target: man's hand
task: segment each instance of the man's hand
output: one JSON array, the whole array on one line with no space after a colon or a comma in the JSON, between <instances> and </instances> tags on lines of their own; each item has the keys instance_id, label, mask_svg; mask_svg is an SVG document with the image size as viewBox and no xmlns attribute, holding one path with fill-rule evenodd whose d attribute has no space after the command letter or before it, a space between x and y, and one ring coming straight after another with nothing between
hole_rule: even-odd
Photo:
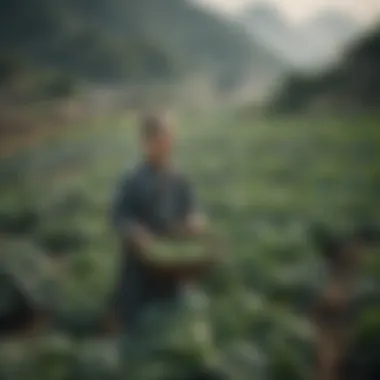
<instances>
[{"instance_id":1,"label":"man's hand","mask_svg":"<svg viewBox=\"0 0 380 380\"><path fill-rule=\"evenodd\" d=\"M195 213L191 215L190 215L185 224L188 229L190 233L197 235L205 233L207 226L207 220L205 216L205 215L199 213Z\"/></svg>"},{"instance_id":2,"label":"man's hand","mask_svg":"<svg viewBox=\"0 0 380 380\"><path fill-rule=\"evenodd\" d=\"M140 225L135 225L133 228L128 230L128 235L132 243L139 249L144 251L148 249L150 246L152 241L152 237L148 230L143 227Z\"/></svg>"},{"instance_id":3,"label":"man's hand","mask_svg":"<svg viewBox=\"0 0 380 380\"><path fill-rule=\"evenodd\" d=\"M103 321L103 329L104 333L108 336L115 336L121 329L121 325L119 320L114 313L107 313Z\"/></svg>"},{"instance_id":4,"label":"man's hand","mask_svg":"<svg viewBox=\"0 0 380 380\"><path fill-rule=\"evenodd\" d=\"M193 214L188 217L185 221L172 229L172 234L176 237L182 237L186 238L197 237L201 236L206 232L207 226L207 221L205 216L197 213L198 214Z\"/></svg>"},{"instance_id":5,"label":"man's hand","mask_svg":"<svg viewBox=\"0 0 380 380\"><path fill-rule=\"evenodd\" d=\"M330 284L327 288L324 297L326 303L335 308L339 308L343 307L347 304L348 300L347 294L346 293L342 287L338 284Z\"/></svg>"}]
</instances>

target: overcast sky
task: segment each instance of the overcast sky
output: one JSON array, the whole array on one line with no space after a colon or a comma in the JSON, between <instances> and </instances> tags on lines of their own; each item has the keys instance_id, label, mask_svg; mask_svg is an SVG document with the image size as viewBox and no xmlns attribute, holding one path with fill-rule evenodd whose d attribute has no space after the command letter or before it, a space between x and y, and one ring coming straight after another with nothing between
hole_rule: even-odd
<instances>
[{"instance_id":1,"label":"overcast sky","mask_svg":"<svg viewBox=\"0 0 380 380\"><path fill-rule=\"evenodd\" d=\"M346 11L350 13L354 16L360 17L360 19L368 21L373 21L374 18L380 18L380 0L192 0L200 3L230 13L238 10L249 4L269 2L274 3L281 9L291 18L295 21L300 21L311 16L321 10L328 8L333 8Z\"/></svg>"}]
</instances>

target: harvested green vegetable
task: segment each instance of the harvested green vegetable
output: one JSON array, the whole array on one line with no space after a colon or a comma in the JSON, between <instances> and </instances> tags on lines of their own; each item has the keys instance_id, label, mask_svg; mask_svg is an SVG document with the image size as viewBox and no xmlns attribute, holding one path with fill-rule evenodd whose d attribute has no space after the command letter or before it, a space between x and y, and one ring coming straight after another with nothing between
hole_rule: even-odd
<instances>
[{"instance_id":1,"label":"harvested green vegetable","mask_svg":"<svg viewBox=\"0 0 380 380\"><path fill-rule=\"evenodd\" d=\"M204 242L195 240L176 240L160 239L155 241L150 250L149 255L153 258L157 260L174 261L189 261L198 260L207 256L207 250Z\"/></svg>"}]
</instances>

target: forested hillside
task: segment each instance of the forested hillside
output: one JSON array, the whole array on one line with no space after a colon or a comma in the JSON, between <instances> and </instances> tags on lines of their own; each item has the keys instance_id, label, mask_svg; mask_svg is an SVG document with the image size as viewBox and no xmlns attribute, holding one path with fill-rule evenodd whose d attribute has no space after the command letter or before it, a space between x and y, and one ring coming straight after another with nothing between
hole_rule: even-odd
<instances>
[{"instance_id":1,"label":"forested hillside","mask_svg":"<svg viewBox=\"0 0 380 380\"><path fill-rule=\"evenodd\" d=\"M313 76L304 76L297 74L291 76L280 90L272 105L273 109L277 111L294 112L307 110L315 108L320 109L362 110L376 109L380 103L380 74L379 70L380 62L380 26L377 26L362 39L353 45L347 52L341 63L329 70Z\"/></svg>"},{"instance_id":2,"label":"forested hillside","mask_svg":"<svg viewBox=\"0 0 380 380\"><path fill-rule=\"evenodd\" d=\"M215 79L227 79L232 82L250 72L277 71L281 66L272 55L261 46L252 42L239 27L212 13L208 13L184 0L97 0L0 0L0 52L2 59L11 57L17 61L60 70L75 77L97 82L124 79L129 82L139 83L153 79L168 79L186 75L196 70L212 75Z\"/></svg>"}]
</instances>

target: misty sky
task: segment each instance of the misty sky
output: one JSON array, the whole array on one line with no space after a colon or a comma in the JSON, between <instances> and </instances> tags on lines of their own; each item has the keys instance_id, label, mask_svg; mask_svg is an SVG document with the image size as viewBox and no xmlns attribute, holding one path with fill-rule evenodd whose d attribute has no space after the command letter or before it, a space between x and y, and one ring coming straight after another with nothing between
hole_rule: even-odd
<instances>
[{"instance_id":1,"label":"misty sky","mask_svg":"<svg viewBox=\"0 0 380 380\"><path fill-rule=\"evenodd\" d=\"M328 8L333 8L346 11L355 16L366 21L373 21L374 18L380 18L380 0L193 0L199 3L219 9L228 12L233 12L240 9L248 4L269 2L274 3L288 15L292 19L295 21L300 21L311 16L321 10Z\"/></svg>"}]
</instances>

